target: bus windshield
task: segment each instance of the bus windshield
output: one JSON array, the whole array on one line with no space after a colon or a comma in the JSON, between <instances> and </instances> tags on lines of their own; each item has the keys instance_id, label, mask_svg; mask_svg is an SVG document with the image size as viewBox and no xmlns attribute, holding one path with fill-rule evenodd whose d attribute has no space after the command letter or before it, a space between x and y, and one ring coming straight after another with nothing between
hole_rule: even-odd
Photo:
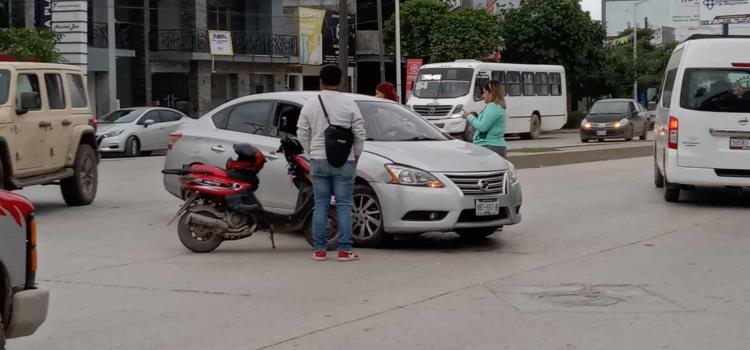
<instances>
[{"instance_id":1,"label":"bus windshield","mask_svg":"<svg viewBox=\"0 0 750 350\"><path fill-rule=\"evenodd\" d=\"M414 96L420 98L455 98L465 96L470 92L472 78L475 70L471 68L425 68L420 70L414 90Z\"/></svg>"}]
</instances>

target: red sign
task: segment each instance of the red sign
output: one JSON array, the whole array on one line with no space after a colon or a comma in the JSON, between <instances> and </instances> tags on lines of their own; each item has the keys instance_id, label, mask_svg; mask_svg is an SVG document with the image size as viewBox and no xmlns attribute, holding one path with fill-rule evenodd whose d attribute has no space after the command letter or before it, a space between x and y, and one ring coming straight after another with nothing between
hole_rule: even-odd
<instances>
[{"instance_id":1,"label":"red sign","mask_svg":"<svg viewBox=\"0 0 750 350\"><path fill-rule=\"evenodd\" d=\"M406 100L408 101L412 94L414 85L420 68L423 64L423 59L407 59L406 64L406 95L407 93Z\"/></svg>"}]
</instances>

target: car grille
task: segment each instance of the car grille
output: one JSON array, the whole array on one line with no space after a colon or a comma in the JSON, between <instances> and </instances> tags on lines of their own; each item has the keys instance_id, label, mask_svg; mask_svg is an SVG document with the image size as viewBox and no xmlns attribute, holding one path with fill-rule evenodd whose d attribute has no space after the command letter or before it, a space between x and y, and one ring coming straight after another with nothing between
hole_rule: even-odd
<instances>
[{"instance_id":1,"label":"car grille","mask_svg":"<svg viewBox=\"0 0 750 350\"><path fill-rule=\"evenodd\" d=\"M448 115L452 111L453 107L449 105L415 105L413 107L414 111L421 115L425 117L443 117Z\"/></svg>"},{"instance_id":2,"label":"car grille","mask_svg":"<svg viewBox=\"0 0 750 350\"><path fill-rule=\"evenodd\" d=\"M492 173L459 174L444 174L466 195L477 195L500 194L505 193L505 172L496 172Z\"/></svg>"}]
</instances>

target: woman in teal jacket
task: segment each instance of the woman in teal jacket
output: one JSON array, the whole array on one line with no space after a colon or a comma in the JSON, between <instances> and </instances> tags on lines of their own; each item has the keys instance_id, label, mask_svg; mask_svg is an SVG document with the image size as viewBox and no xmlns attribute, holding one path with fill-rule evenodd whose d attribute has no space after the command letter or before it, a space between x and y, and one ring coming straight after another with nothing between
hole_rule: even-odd
<instances>
[{"instance_id":1,"label":"woman in teal jacket","mask_svg":"<svg viewBox=\"0 0 750 350\"><path fill-rule=\"evenodd\" d=\"M506 103L504 98L505 94L505 89L503 85L497 81L493 80L487 83L483 89L483 99L487 105L483 111L478 115L474 112L464 114L464 118L466 118L468 123L476 130L473 139L474 144L486 147L490 149L503 157L506 157L506 143L504 138L506 127L507 119L505 111Z\"/></svg>"}]
</instances>

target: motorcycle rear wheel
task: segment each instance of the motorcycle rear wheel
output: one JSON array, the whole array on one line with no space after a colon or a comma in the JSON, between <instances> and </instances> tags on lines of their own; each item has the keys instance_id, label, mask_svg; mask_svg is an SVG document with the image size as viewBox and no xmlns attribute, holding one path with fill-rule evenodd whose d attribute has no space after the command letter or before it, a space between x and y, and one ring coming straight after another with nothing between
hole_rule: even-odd
<instances>
[{"instance_id":1,"label":"motorcycle rear wheel","mask_svg":"<svg viewBox=\"0 0 750 350\"><path fill-rule=\"evenodd\" d=\"M190 225L188 222L190 214L197 215L203 215L215 219L220 219L210 211L203 211L199 210L194 212L185 212L180 218L178 225L178 235L181 242L184 246L193 252L198 253L206 253L214 251L223 242L223 237L221 234L214 232L202 232L207 229L194 225Z\"/></svg>"},{"instance_id":2,"label":"motorcycle rear wheel","mask_svg":"<svg viewBox=\"0 0 750 350\"><path fill-rule=\"evenodd\" d=\"M338 228L336 218L335 208L331 207L328 214L327 237L326 246L326 250L331 251L338 249ZM310 215L310 217L307 221L304 228L303 233L305 239L311 247L314 247L314 242L313 215Z\"/></svg>"}]
</instances>

